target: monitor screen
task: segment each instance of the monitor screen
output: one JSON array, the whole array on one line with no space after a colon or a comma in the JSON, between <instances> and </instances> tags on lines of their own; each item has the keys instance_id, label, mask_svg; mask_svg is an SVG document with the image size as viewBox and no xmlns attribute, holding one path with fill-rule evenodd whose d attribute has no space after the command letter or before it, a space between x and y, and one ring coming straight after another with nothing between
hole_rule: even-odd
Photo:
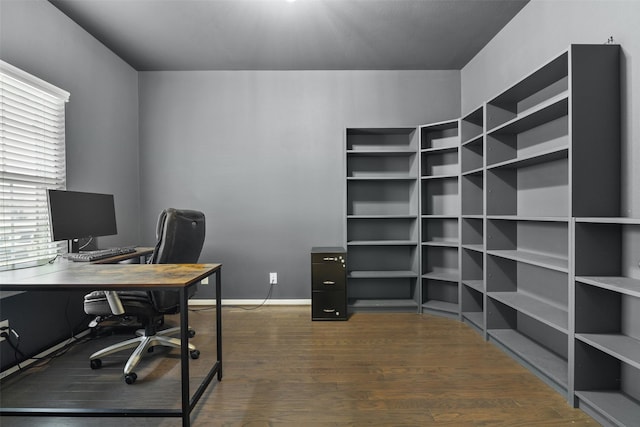
<instances>
[{"instance_id":1,"label":"monitor screen","mask_svg":"<svg viewBox=\"0 0 640 427\"><path fill-rule=\"evenodd\" d=\"M52 239L55 241L76 239L117 234L114 200L113 195L59 190L48 190L48 202Z\"/></svg>"}]
</instances>

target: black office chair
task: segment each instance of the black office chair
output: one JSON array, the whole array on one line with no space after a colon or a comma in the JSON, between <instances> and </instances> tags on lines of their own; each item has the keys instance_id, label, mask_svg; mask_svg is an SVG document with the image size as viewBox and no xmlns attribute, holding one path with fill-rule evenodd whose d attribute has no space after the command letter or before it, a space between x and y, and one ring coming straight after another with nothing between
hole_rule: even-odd
<instances>
[{"instance_id":1,"label":"black office chair","mask_svg":"<svg viewBox=\"0 0 640 427\"><path fill-rule=\"evenodd\" d=\"M179 310L179 293L175 291L121 291L115 292L95 291L85 296L84 309L87 314L94 315L100 320L117 316L125 316L138 319L144 328L137 331L138 337L110 346L95 353L90 356L90 365L93 370L102 367L102 357L127 349L136 347L126 363L124 370L126 384L133 384L138 377L133 371L144 353L151 350L155 346L166 346L180 348L181 340L170 336L179 333L179 327L162 330L157 329L162 325L165 314L176 314ZM205 218L203 213L190 210L179 210L170 208L165 210L160 214L156 231L157 243L148 263L163 264L176 264L197 263L205 238ZM200 353L193 345L189 343L189 351L192 358L197 359ZM195 336L195 332L189 329L189 337ZM194 289L189 295L196 293Z\"/></svg>"}]
</instances>

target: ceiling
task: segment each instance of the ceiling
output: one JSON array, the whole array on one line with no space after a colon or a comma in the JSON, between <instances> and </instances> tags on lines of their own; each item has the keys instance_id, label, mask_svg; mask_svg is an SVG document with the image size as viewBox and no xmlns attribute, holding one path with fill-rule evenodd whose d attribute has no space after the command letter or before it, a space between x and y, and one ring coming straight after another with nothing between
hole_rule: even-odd
<instances>
[{"instance_id":1,"label":"ceiling","mask_svg":"<svg viewBox=\"0 0 640 427\"><path fill-rule=\"evenodd\" d=\"M200 0L48 0L137 70L367 70L460 69L519 12L529 0Z\"/></svg>"}]
</instances>

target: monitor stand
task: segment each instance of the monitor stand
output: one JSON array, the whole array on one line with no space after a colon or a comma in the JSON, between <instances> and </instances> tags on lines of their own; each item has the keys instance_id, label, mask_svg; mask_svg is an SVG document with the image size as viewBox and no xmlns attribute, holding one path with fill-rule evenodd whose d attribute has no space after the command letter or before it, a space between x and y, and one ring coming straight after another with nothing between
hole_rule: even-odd
<instances>
[{"instance_id":1,"label":"monitor stand","mask_svg":"<svg viewBox=\"0 0 640 427\"><path fill-rule=\"evenodd\" d=\"M68 240L68 252L71 253L79 253L79 239L72 239Z\"/></svg>"}]
</instances>

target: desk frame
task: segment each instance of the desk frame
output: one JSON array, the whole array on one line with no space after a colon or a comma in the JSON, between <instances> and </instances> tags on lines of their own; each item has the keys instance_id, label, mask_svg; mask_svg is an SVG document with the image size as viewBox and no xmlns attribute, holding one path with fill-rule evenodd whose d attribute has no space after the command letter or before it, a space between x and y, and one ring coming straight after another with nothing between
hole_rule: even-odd
<instances>
[{"instance_id":1,"label":"desk frame","mask_svg":"<svg viewBox=\"0 0 640 427\"><path fill-rule=\"evenodd\" d=\"M163 290L178 291L180 296L181 382L181 410L161 409L136 409L116 408L112 409L94 408L43 408L39 407L19 408L0 408L0 416L48 416L61 417L65 416L78 417L181 417L183 426L190 427L190 415L216 374L218 381L222 381L222 321L221 298L221 264L209 264L206 273L192 278L188 283L158 287ZM216 351L217 359L192 397L190 393L188 337L188 290L199 283L202 279L215 274L216 278ZM19 291L38 290L61 290L94 290L100 287L93 284L82 285L58 283L54 284L48 283L37 284L38 277L45 277L46 275L32 277L22 285L20 280L13 284L0 284L0 290L15 290ZM110 286L104 285L109 290L149 290L149 286L142 287L138 284L129 284L115 283Z\"/></svg>"}]
</instances>

